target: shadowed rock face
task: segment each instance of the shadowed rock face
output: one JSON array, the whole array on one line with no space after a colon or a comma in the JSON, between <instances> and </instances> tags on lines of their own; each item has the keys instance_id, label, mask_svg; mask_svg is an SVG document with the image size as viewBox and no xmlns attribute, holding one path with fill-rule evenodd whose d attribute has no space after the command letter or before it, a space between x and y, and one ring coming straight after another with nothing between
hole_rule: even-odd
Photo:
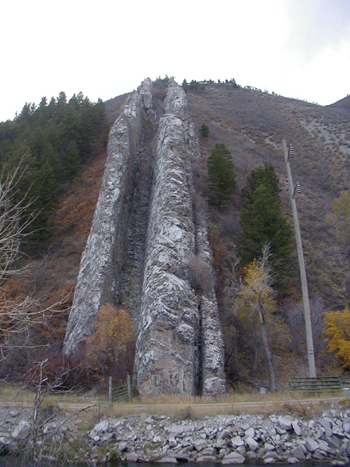
<instances>
[{"instance_id":1,"label":"shadowed rock face","mask_svg":"<svg viewBox=\"0 0 350 467\"><path fill-rule=\"evenodd\" d=\"M198 143L193 125L188 118L186 93L171 81L164 104L163 114L159 116L159 107L152 104L152 83L147 79L131 96L124 111L111 130L104 178L89 238L83 255L63 352L69 353L77 349L93 331L98 309L102 303L111 302L117 305L127 305L138 329L135 364L135 375L139 392L145 394L172 393L190 395L201 393L205 395L225 392L223 344L211 271L211 254L208 242L204 213L193 210L192 195L193 190L191 161L198 156ZM192 274L190 262L194 257L209 273L205 289L197 293L191 286Z\"/></svg>"}]
</instances>

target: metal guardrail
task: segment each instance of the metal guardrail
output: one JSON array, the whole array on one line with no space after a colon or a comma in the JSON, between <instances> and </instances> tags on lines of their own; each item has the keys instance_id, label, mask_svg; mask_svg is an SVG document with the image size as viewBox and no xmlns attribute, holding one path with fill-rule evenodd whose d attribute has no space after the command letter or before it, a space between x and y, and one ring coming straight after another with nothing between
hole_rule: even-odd
<instances>
[{"instance_id":1,"label":"metal guardrail","mask_svg":"<svg viewBox=\"0 0 350 467\"><path fill-rule=\"evenodd\" d=\"M292 378L289 382L289 390L291 395L295 394L314 395L330 395L339 394L342 390L342 382L340 377L335 377L332 376L328 377L301 378Z\"/></svg>"}]
</instances>

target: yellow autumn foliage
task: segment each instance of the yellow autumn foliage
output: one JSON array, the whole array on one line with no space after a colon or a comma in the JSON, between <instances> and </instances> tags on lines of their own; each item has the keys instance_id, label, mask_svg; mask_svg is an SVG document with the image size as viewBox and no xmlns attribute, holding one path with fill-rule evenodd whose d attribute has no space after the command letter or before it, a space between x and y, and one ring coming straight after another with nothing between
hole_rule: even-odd
<instances>
[{"instance_id":1,"label":"yellow autumn foliage","mask_svg":"<svg viewBox=\"0 0 350 467\"><path fill-rule=\"evenodd\" d=\"M276 349L285 346L290 340L290 334L287 324L278 316L276 316L277 304L274 298L274 291L271 285L271 276L268 264L264 261L255 260L244 268L244 279L241 285L236 302L238 310L237 316L241 323L245 332L258 343L261 339L261 319L259 319L259 308L263 315L263 320L271 340L271 347Z\"/></svg>"},{"instance_id":2,"label":"yellow autumn foliage","mask_svg":"<svg viewBox=\"0 0 350 467\"><path fill-rule=\"evenodd\" d=\"M250 306L254 312L257 306L262 306L266 311L273 312L276 310L276 303L273 297L273 290L270 285L271 281L270 269L262 262L255 259L244 270L244 282L241 286L239 293L241 300L245 303Z\"/></svg>"},{"instance_id":3,"label":"yellow autumn foliage","mask_svg":"<svg viewBox=\"0 0 350 467\"><path fill-rule=\"evenodd\" d=\"M342 366L347 369L350 369L350 313L349 308L347 305L343 311L337 310L326 312L324 319L325 325L324 332L328 341L328 350L335 353L342 363Z\"/></svg>"},{"instance_id":4,"label":"yellow autumn foliage","mask_svg":"<svg viewBox=\"0 0 350 467\"><path fill-rule=\"evenodd\" d=\"M135 335L134 326L129 312L125 309L119 309L109 303L100 307L98 314L98 318L95 331L86 341L85 365L89 370L100 374L105 372L109 367L117 362L127 351L130 344L134 341Z\"/></svg>"}]
</instances>

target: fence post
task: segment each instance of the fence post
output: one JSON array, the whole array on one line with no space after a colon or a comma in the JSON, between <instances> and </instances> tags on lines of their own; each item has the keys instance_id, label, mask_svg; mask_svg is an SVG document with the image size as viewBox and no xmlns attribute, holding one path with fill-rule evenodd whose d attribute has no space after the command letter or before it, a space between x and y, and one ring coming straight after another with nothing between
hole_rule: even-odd
<instances>
[{"instance_id":1,"label":"fence post","mask_svg":"<svg viewBox=\"0 0 350 467\"><path fill-rule=\"evenodd\" d=\"M131 383L131 379L129 373L127 376L127 386L129 402L133 401L132 400Z\"/></svg>"},{"instance_id":2,"label":"fence post","mask_svg":"<svg viewBox=\"0 0 350 467\"><path fill-rule=\"evenodd\" d=\"M113 401L112 394L112 376L109 376L109 399L108 397L109 402L109 406L111 406Z\"/></svg>"}]
</instances>

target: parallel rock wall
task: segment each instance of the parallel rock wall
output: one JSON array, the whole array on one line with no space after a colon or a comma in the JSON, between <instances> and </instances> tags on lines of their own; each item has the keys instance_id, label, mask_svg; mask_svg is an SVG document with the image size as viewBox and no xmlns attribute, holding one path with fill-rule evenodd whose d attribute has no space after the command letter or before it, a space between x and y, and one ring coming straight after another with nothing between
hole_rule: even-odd
<instances>
[{"instance_id":1,"label":"parallel rock wall","mask_svg":"<svg viewBox=\"0 0 350 467\"><path fill-rule=\"evenodd\" d=\"M199 323L197 298L189 283L188 270L188 259L195 249L195 230L193 220L191 193L192 183L190 176L190 156L187 145L186 118L186 98L183 92L174 93L174 85L169 91L166 103L166 114L160 119L157 140L153 188L147 246L147 256L141 305L141 313L135 365L138 386L140 393L162 393L175 392L181 394L195 394L198 374L198 360L197 356Z\"/></svg>"},{"instance_id":2,"label":"parallel rock wall","mask_svg":"<svg viewBox=\"0 0 350 467\"><path fill-rule=\"evenodd\" d=\"M66 337L64 351L70 353L93 332L97 313L100 305L109 301L119 305L127 305L137 326L137 344L135 362L135 376L140 394L174 393L192 395L200 393L207 395L225 392L224 352L213 280L211 278L204 290L196 291L192 286L190 258L196 257L210 272L211 258L204 213L194 212L192 199L193 189L191 160L199 156L198 145L194 127L188 117L186 95L181 87L170 82L165 103L164 113L159 119L152 107L151 81L147 79L132 96L124 112L111 130L105 176L91 231L82 261Z\"/></svg>"},{"instance_id":3,"label":"parallel rock wall","mask_svg":"<svg viewBox=\"0 0 350 467\"><path fill-rule=\"evenodd\" d=\"M89 237L81 261L77 285L75 291L72 309L70 313L64 345L64 351L67 355L78 348L94 330L96 315L101 304L116 301L116 296L119 292L118 284L121 280L122 268L127 241L127 234L130 217L130 201L132 197L133 160L138 146L145 112L150 108L152 96L151 94L152 84L150 80L146 80L138 90L129 99L123 113L116 121L110 132L108 147L108 156L103 180Z\"/></svg>"}]
</instances>

